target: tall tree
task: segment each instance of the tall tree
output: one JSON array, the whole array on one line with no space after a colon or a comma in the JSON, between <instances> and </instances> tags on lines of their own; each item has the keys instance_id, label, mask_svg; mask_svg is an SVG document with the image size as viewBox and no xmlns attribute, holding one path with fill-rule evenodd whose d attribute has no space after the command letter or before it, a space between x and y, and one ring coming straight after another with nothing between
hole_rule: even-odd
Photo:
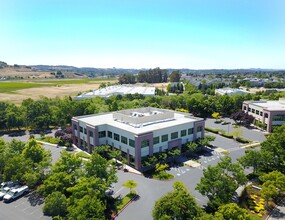
<instances>
[{"instance_id":1,"label":"tall tree","mask_svg":"<svg viewBox=\"0 0 285 220\"><path fill-rule=\"evenodd\" d=\"M247 210L244 209L239 207L237 204L233 203L231 203L224 205L220 206L218 210L215 214L215 216L217 219L224 220L251 220L251 218L247 211Z\"/></svg>"},{"instance_id":2,"label":"tall tree","mask_svg":"<svg viewBox=\"0 0 285 220\"><path fill-rule=\"evenodd\" d=\"M239 163L232 163L230 157L226 156L215 166L210 165L203 171L204 175L201 179L199 184L195 188L203 195L209 197L208 209L216 210L218 206L229 203L231 201L234 194L239 185L245 184L247 180L242 168Z\"/></svg>"},{"instance_id":3,"label":"tall tree","mask_svg":"<svg viewBox=\"0 0 285 220\"><path fill-rule=\"evenodd\" d=\"M196 202L194 198L187 190L184 184L178 181L174 182L173 187L174 191L170 192L166 195L161 198L157 201L156 201L152 214L154 220L169 219L169 220L173 219L180 220L189 219L193 219L201 215L202 211L198 204Z\"/></svg>"},{"instance_id":4,"label":"tall tree","mask_svg":"<svg viewBox=\"0 0 285 220\"><path fill-rule=\"evenodd\" d=\"M176 70L172 71L172 72L169 76L169 81L172 82L180 82L181 74L179 70Z\"/></svg>"}]
</instances>

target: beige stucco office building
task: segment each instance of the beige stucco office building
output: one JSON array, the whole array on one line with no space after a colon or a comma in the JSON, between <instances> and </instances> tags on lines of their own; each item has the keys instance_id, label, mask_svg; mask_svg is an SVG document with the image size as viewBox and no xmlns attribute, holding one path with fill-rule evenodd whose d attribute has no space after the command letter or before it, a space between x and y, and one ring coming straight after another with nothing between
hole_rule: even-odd
<instances>
[{"instance_id":1,"label":"beige stucco office building","mask_svg":"<svg viewBox=\"0 0 285 220\"><path fill-rule=\"evenodd\" d=\"M107 113L83 116L80 116L72 118L72 126L74 134L74 144L85 149L90 152L99 145L109 145L120 150L126 154L129 163L133 162L136 169L141 169L141 158L144 157L151 156L155 153L157 153L174 148L181 149L182 144L204 137L204 133L205 123L203 119L194 117L187 113L178 112L169 110L148 107L146 108L133 109Z\"/></svg>"},{"instance_id":2,"label":"beige stucco office building","mask_svg":"<svg viewBox=\"0 0 285 220\"><path fill-rule=\"evenodd\" d=\"M267 125L267 131L270 132L272 131L272 126L279 125L281 125L285 123L285 99L283 98L278 99L280 100L266 101L244 101L243 103L242 110L250 115L251 115L257 120Z\"/></svg>"}]
</instances>

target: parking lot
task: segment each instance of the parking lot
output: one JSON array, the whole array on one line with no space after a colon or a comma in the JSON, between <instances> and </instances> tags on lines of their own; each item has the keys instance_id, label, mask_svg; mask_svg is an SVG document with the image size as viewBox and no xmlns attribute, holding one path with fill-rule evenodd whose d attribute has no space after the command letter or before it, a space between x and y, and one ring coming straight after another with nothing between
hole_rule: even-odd
<instances>
[{"instance_id":1,"label":"parking lot","mask_svg":"<svg viewBox=\"0 0 285 220\"><path fill-rule=\"evenodd\" d=\"M30 192L30 193L10 203L5 203L2 201L0 201L0 220L29 220L48 219L52 219L51 217L43 216L43 214L42 210L44 199L33 192ZM64 149L62 148L58 148L51 145L45 145L44 143L43 147L47 150L50 150L52 155L52 164L54 164L60 156L60 152ZM28 141L29 135L17 136L11 137L7 135L2 136L2 138L6 141L10 142L13 138L24 141Z\"/></svg>"},{"instance_id":2,"label":"parking lot","mask_svg":"<svg viewBox=\"0 0 285 220\"><path fill-rule=\"evenodd\" d=\"M208 165L215 165L226 155L216 149L222 149L228 152L228 156L231 156L233 162L245 154L245 148L241 148L242 144L232 139L229 139L209 132L205 134L217 137L212 143L214 147L213 149L208 148L196 158L201 165L195 168L187 166L178 166L170 168L168 172L174 175L174 179L169 181L161 181L149 179L135 174L118 172L119 182L115 186L115 192L117 196L121 194L121 192L123 197L127 192L126 188L122 187L122 183L130 179L135 180L139 185L135 188L140 196L140 199L130 204L116 219L135 219L139 220L150 219L152 218L151 214L155 201L163 195L172 190L172 183L177 180L183 182L199 204L202 206L206 205L208 201L207 197L202 196L195 188L203 175L203 169L207 168ZM241 127L243 133L242 137L252 140L261 142L266 139L263 132L253 129L249 129ZM223 129L229 128L229 132L231 132L235 129L232 124L226 125L215 124L213 119L211 119L206 121L206 126ZM246 174L251 170L245 170ZM216 125L214 126L209 125Z\"/></svg>"},{"instance_id":3,"label":"parking lot","mask_svg":"<svg viewBox=\"0 0 285 220\"><path fill-rule=\"evenodd\" d=\"M0 203L0 220L30 220L47 219L51 220L51 217L43 216L42 208L43 206L43 200L42 198L37 196L32 192L10 203L4 203L2 200Z\"/></svg>"}]
</instances>

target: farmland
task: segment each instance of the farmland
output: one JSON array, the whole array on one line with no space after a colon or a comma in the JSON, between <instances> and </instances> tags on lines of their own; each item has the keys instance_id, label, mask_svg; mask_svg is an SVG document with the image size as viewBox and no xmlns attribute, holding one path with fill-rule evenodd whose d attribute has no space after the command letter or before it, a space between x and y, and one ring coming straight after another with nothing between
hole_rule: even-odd
<instances>
[{"instance_id":1,"label":"farmland","mask_svg":"<svg viewBox=\"0 0 285 220\"><path fill-rule=\"evenodd\" d=\"M81 92L84 92L90 90L97 89L100 85L100 84L105 82L116 83L116 79L108 79L110 80L102 79L78 79L70 80L72 79L64 80L65 79L59 80L48 80L43 80L18 81L10 81L0 82L0 101L6 101L11 102L16 104L20 104L24 99L31 98L36 100L40 98L41 96L45 96L50 98L68 96L74 96Z\"/></svg>"}]
</instances>

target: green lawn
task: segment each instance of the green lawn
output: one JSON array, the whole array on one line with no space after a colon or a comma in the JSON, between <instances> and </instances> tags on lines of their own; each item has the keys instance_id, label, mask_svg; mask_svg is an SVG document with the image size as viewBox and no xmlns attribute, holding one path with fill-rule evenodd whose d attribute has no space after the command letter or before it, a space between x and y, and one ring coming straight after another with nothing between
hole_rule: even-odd
<instances>
[{"instance_id":1,"label":"green lawn","mask_svg":"<svg viewBox=\"0 0 285 220\"><path fill-rule=\"evenodd\" d=\"M83 158L89 159L92 157L90 155L83 151L81 151L76 154L76 155Z\"/></svg>"},{"instance_id":2,"label":"green lawn","mask_svg":"<svg viewBox=\"0 0 285 220\"><path fill-rule=\"evenodd\" d=\"M0 93L11 93L18 90L25 89L41 87L45 87L48 85L44 84L28 82L0 82Z\"/></svg>"},{"instance_id":3,"label":"green lawn","mask_svg":"<svg viewBox=\"0 0 285 220\"><path fill-rule=\"evenodd\" d=\"M112 79L64 79L58 80L60 79L40 80L33 80L22 82L17 81L11 82L13 81L5 82L0 82L0 93L12 93L18 90L25 89L41 87L45 87L62 85L69 84L99 84L107 81L113 83L117 82L118 81L114 78L110 78Z\"/></svg>"},{"instance_id":4,"label":"green lawn","mask_svg":"<svg viewBox=\"0 0 285 220\"><path fill-rule=\"evenodd\" d=\"M107 79L103 78L102 79L98 78L100 79L64 79L58 80L60 79L41 80L34 80L34 82L43 83L45 83L57 85L62 84L60 85L67 84L84 84L88 83L93 84L97 84L101 83L105 81L111 82L115 82L118 80L114 78Z\"/></svg>"},{"instance_id":5,"label":"green lawn","mask_svg":"<svg viewBox=\"0 0 285 220\"><path fill-rule=\"evenodd\" d=\"M136 194L136 192L135 191L131 191L131 192L126 195L126 196L121 199L118 199L115 203L115 208L116 206L115 210L118 212L127 205L127 203L131 201L131 200Z\"/></svg>"}]
</instances>

